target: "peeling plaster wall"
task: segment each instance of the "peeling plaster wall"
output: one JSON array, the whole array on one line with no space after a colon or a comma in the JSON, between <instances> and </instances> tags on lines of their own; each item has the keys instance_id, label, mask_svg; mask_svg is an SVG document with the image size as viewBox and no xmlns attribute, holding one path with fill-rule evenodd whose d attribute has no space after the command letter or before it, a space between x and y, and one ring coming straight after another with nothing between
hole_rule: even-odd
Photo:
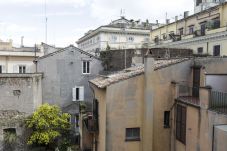
<instances>
[{"instance_id":1,"label":"peeling plaster wall","mask_svg":"<svg viewBox=\"0 0 227 151\"><path fill-rule=\"evenodd\" d=\"M29 114L33 113L33 112L42 102L42 97L41 99L42 94L41 89L41 79L42 75L38 74L33 76L33 74L27 76L22 74L17 76L13 75L4 74L0 76L0 93L1 91L0 98L0 110L15 110Z\"/></svg>"}]
</instances>

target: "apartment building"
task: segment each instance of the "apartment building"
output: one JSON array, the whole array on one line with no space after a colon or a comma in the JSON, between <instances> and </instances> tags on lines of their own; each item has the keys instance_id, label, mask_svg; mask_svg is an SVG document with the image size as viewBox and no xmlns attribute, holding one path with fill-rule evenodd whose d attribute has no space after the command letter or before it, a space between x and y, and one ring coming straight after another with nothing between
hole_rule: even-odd
<instances>
[{"instance_id":1,"label":"apartment building","mask_svg":"<svg viewBox=\"0 0 227 151\"><path fill-rule=\"evenodd\" d=\"M42 56L43 54L43 52L41 46L35 45L37 46L31 47L25 47L22 42L21 47L13 47L12 40L9 41L5 42L4 41L0 41L0 73L34 73L36 69L33 61L38 57Z\"/></svg>"},{"instance_id":2,"label":"apartment building","mask_svg":"<svg viewBox=\"0 0 227 151\"><path fill-rule=\"evenodd\" d=\"M82 37L76 42L79 48L87 52L89 52L93 54L97 53L100 51L105 51L108 46L111 50L114 49L127 49L142 48L143 44L144 43L148 43L150 38L150 31L152 28L156 28L162 24L151 23L150 24L148 20L145 22L140 22L140 20L129 20L124 17L120 17L122 18L112 21L110 24L101 26L94 30L89 31Z\"/></svg>"},{"instance_id":3,"label":"apartment building","mask_svg":"<svg viewBox=\"0 0 227 151\"><path fill-rule=\"evenodd\" d=\"M195 9L197 9L203 5L210 5L203 9L198 11L194 14L189 16L189 12L184 12L184 15L182 19L178 19L178 16L175 17L175 21L171 22L167 18L166 24L156 29L151 30L150 36L151 42L152 47L159 47L186 48L193 49L194 54L204 55L223 56L227 55L225 48L227 47L227 2L218 2L213 4L209 2L204 2L199 0L195 0Z\"/></svg>"},{"instance_id":4,"label":"apartment building","mask_svg":"<svg viewBox=\"0 0 227 151\"><path fill-rule=\"evenodd\" d=\"M90 81L94 94L93 112L87 114L82 116L82 127L83 131L82 136L85 136L85 140L82 140L81 145L95 151L115 150L122 151L126 150L139 151L185 151L189 150L212 151L226 151L226 144L223 138L227 138L226 129L227 122L226 109L226 82L227 58L217 57L207 57L197 58L187 57L167 59L154 58L153 54L148 51L144 66L137 66L106 76L100 76Z\"/></svg>"}]
</instances>

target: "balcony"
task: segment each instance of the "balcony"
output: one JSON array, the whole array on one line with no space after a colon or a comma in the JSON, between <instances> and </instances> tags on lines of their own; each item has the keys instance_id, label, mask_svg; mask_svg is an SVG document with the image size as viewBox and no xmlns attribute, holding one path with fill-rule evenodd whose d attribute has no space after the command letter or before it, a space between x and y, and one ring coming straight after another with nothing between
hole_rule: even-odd
<instances>
[{"instance_id":1,"label":"balcony","mask_svg":"<svg viewBox=\"0 0 227 151\"><path fill-rule=\"evenodd\" d=\"M189 85L176 84L176 96L175 96L177 100L188 104L196 106L200 106L199 93L199 88L189 86Z\"/></svg>"},{"instance_id":2,"label":"balcony","mask_svg":"<svg viewBox=\"0 0 227 151\"><path fill-rule=\"evenodd\" d=\"M209 109L215 111L219 113L226 114L227 114L227 93L215 91L211 91L210 94L211 92L210 96Z\"/></svg>"},{"instance_id":3,"label":"balcony","mask_svg":"<svg viewBox=\"0 0 227 151\"><path fill-rule=\"evenodd\" d=\"M93 133L98 132L98 120L94 119L84 119L84 123L87 129L90 133Z\"/></svg>"}]
</instances>

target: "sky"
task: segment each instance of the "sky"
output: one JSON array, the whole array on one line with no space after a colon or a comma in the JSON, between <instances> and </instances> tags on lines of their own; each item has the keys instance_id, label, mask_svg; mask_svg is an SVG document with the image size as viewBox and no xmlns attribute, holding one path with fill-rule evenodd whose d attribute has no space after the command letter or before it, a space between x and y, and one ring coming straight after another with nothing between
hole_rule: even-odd
<instances>
[{"instance_id":1,"label":"sky","mask_svg":"<svg viewBox=\"0 0 227 151\"><path fill-rule=\"evenodd\" d=\"M155 22L157 19L160 22L164 22L167 14L167 18L173 21L175 16L179 16L182 17L184 11L190 11L190 14L193 14L194 1L193 0L0 0L0 39L4 41L12 39L14 46L20 46L21 36L24 36L24 46L31 46L45 42L45 13L47 17L47 44L63 47L72 44L76 45L77 40L84 35L84 33L91 29L95 29L100 26L108 24L113 20L120 18L120 13L123 8L124 14L127 19L141 20L144 21L147 19L151 22ZM45 11L45 1L46 1L46 14Z\"/></svg>"}]
</instances>

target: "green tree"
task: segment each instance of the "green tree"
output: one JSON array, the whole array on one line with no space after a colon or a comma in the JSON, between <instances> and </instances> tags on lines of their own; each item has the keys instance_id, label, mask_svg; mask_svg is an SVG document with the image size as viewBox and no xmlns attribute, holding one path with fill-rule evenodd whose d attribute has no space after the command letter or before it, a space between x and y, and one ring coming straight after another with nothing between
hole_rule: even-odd
<instances>
[{"instance_id":1,"label":"green tree","mask_svg":"<svg viewBox=\"0 0 227 151\"><path fill-rule=\"evenodd\" d=\"M47 146L50 144L54 143L55 140L62 135L62 134L70 129L69 114L65 113L62 113L62 112L59 107L55 105L44 104L38 108L27 121L26 123L28 128L31 128L32 130L31 136L29 137L28 144L33 145Z\"/></svg>"}]
</instances>

